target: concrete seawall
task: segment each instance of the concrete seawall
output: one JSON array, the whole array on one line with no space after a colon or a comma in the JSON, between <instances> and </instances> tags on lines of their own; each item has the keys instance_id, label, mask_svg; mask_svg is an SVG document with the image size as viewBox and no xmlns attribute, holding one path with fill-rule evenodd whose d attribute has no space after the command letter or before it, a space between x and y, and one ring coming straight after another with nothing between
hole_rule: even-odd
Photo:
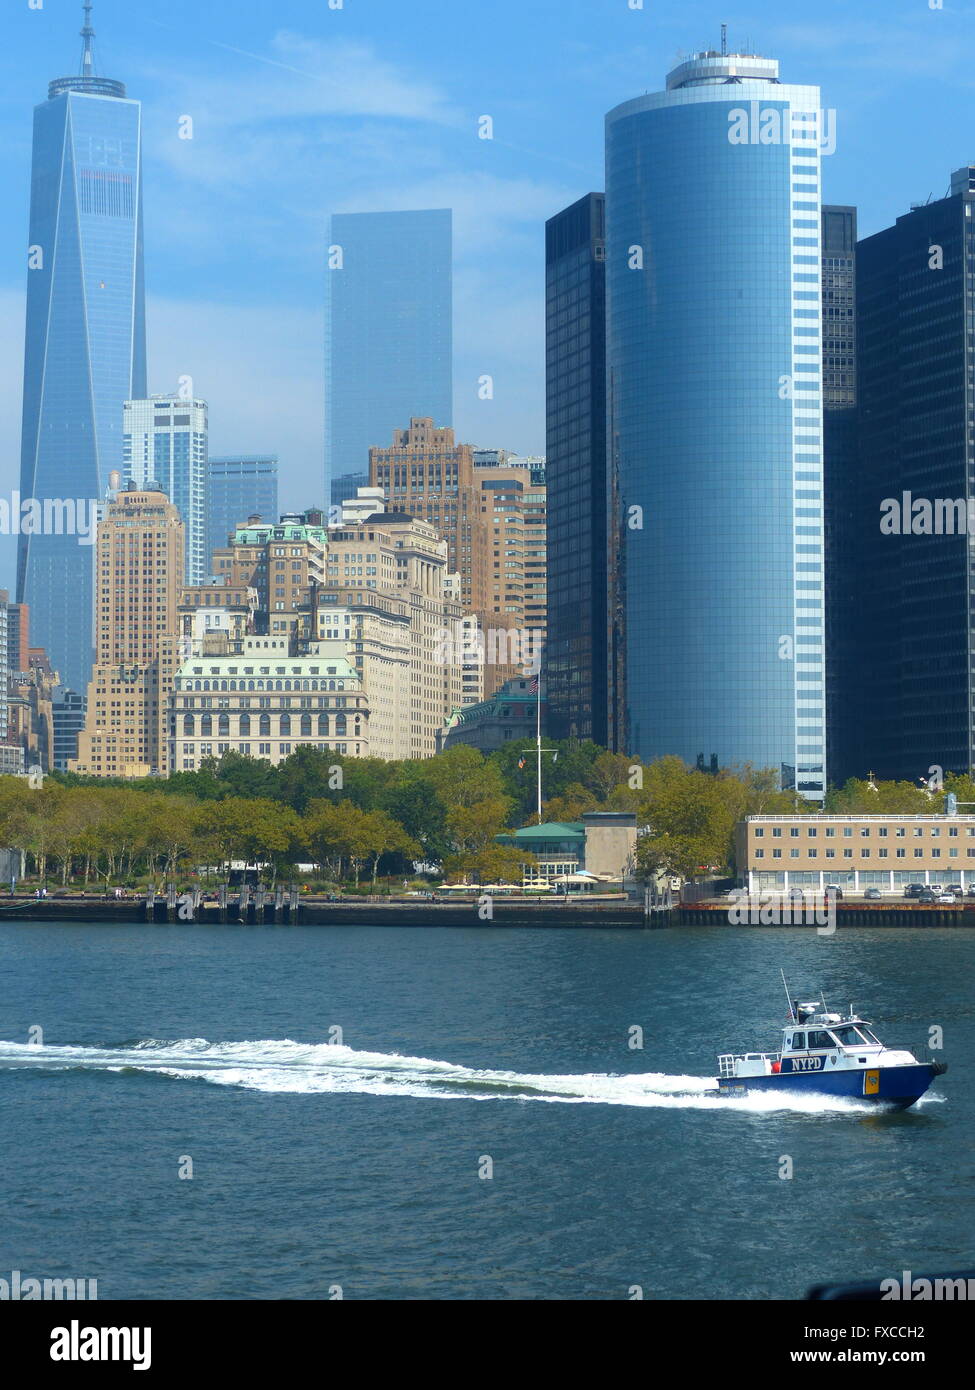
<instances>
[{"instance_id":1,"label":"concrete seawall","mask_svg":"<svg viewBox=\"0 0 975 1390\"><path fill-rule=\"evenodd\" d=\"M331 926L516 927L641 929L730 925L727 903L698 903L644 914L642 904L631 902L548 901L535 899L494 898L491 917L482 917L477 900L440 902L301 899L293 919L288 906L276 910L270 902L259 916L252 902L244 910L243 919L237 898L231 898L225 911L215 902L200 903L195 920L197 925L312 925ZM148 921L145 898L111 899L67 897L27 898L0 898L0 920L121 925ZM975 928L975 903L957 905L867 904L846 902L837 905L836 928L857 927ZM156 899L152 921L159 926L180 922L177 909L169 908L164 899ZM816 922L736 924L771 929L816 929Z\"/></svg>"},{"instance_id":2,"label":"concrete seawall","mask_svg":"<svg viewBox=\"0 0 975 1390\"><path fill-rule=\"evenodd\" d=\"M523 927L596 927L642 929L648 925L641 904L629 903L546 902L499 898L493 899L491 918L482 918L477 901L451 902L326 901L305 898L299 903L294 919L297 924L330 926ZM48 898L0 899L0 923L5 919L35 922L82 922L120 925L147 921L146 899ZM269 902L259 917L252 902L244 909L243 920L238 900L232 897L224 911L214 902L201 903L196 913L195 924L290 925L293 917L287 905L277 910ZM157 926L180 921L177 910L168 908L165 900L157 899L152 920Z\"/></svg>"}]
</instances>

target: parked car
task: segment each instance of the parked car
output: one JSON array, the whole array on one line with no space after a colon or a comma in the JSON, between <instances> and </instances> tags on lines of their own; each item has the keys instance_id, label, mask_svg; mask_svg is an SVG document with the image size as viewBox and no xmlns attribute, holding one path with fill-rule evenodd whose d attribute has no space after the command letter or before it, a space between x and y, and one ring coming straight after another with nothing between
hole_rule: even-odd
<instances>
[{"instance_id":1,"label":"parked car","mask_svg":"<svg viewBox=\"0 0 975 1390\"><path fill-rule=\"evenodd\" d=\"M843 899L843 890L839 885L833 884L826 884L824 890L825 894L832 894L838 900Z\"/></svg>"},{"instance_id":2,"label":"parked car","mask_svg":"<svg viewBox=\"0 0 975 1390\"><path fill-rule=\"evenodd\" d=\"M936 895L943 893L945 891L944 886L939 883L935 884L930 884L929 887L931 892Z\"/></svg>"},{"instance_id":3,"label":"parked car","mask_svg":"<svg viewBox=\"0 0 975 1390\"><path fill-rule=\"evenodd\" d=\"M904 897L909 899L918 898L925 889L925 885L918 883L912 883L907 885L904 891Z\"/></svg>"},{"instance_id":4,"label":"parked car","mask_svg":"<svg viewBox=\"0 0 975 1390\"><path fill-rule=\"evenodd\" d=\"M956 899L964 896L964 891L960 884L951 884L947 886L946 891L952 894Z\"/></svg>"},{"instance_id":5,"label":"parked car","mask_svg":"<svg viewBox=\"0 0 975 1390\"><path fill-rule=\"evenodd\" d=\"M975 884L971 885L967 891L966 896L970 898L975 898Z\"/></svg>"},{"instance_id":6,"label":"parked car","mask_svg":"<svg viewBox=\"0 0 975 1390\"><path fill-rule=\"evenodd\" d=\"M916 901L920 903L934 903L936 900L936 894L929 888L923 888L921 892L916 895Z\"/></svg>"},{"instance_id":7,"label":"parked car","mask_svg":"<svg viewBox=\"0 0 975 1390\"><path fill-rule=\"evenodd\" d=\"M878 900L882 898L881 890L876 887L868 887L864 893L864 898L871 900Z\"/></svg>"},{"instance_id":8,"label":"parked car","mask_svg":"<svg viewBox=\"0 0 975 1390\"><path fill-rule=\"evenodd\" d=\"M954 905L956 901L955 894L945 891L936 895L936 899L937 903Z\"/></svg>"}]
</instances>

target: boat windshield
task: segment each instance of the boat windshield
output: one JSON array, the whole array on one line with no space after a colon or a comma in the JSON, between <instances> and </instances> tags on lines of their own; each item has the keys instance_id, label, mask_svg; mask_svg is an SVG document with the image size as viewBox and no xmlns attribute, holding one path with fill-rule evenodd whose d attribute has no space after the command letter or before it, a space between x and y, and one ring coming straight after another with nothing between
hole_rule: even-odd
<instances>
[{"instance_id":1,"label":"boat windshield","mask_svg":"<svg viewBox=\"0 0 975 1390\"><path fill-rule=\"evenodd\" d=\"M844 1025L832 1029L833 1036L842 1046L854 1047L866 1043L879 1045L879 1041L867 1028L858 1028L851 1025Z\"/></svg>"}]
</instances>

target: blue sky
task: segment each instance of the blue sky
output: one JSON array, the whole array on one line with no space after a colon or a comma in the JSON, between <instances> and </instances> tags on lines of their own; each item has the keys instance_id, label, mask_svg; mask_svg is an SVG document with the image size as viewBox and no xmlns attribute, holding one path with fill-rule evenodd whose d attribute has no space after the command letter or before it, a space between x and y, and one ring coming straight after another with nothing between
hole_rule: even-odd
<instances>
[{"instance_id":1,"label":"blue sky","mask_svg":"<svg viewBox=\"0 0 975 1390\"><path fill-rule=\"evenodd\" d=\"M319 502L322 423L321 293L325 219L330 212L448 206L455 210L455 426L463 440L544 453L543 224L546 217L602 182L602 116L619 101L662 86L665 73L682 56L718 42L721 21L729 23L729 44L779 58L783 80L821 85L824 106L837 110L837 151L825 161L825 197L859 206L863 235L887 225L912 202L945 194L950 170L975 159L974 3L946 0L939 11L924 0L753 1L738 11L716 0L643 0L517 0L345 0L341 9L311 0L93 0L98 71L124 81L144 106L145 210L151 392L167 390L186 371L211 405L211 451L277 451L281 456L283 505ZM0 92L0 372L0 491L16 486L19 466L20 397L32 107L45 97L48 79L78 70L82 5L76 0L4 0L4 78ZM496 379L494 402L478 400L477 379L486 372ZM477 139L477 119L487 113L494 119L494 141ZM194 140L177 138L183 115L193 116Z\"/></svg>"}]
</instances>

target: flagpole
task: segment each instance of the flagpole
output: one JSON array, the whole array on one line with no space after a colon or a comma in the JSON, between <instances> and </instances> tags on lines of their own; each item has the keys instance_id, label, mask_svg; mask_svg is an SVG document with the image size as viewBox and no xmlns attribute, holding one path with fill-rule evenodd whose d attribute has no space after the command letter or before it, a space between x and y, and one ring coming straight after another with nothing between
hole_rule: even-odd
<instances>
[{"instance_id":1,"label":"flagpole","mask_svg":"<svg viewBox=\"0 0 975 1390\"><path fill-rule=\"evenodd\" d=\"M540 710L541 698L541 685L540 681L541 667L539 662L539 671L536 677L536 747L537 769L537 802L538 824L542 825L542 766L541 759L542 755Z\"/></svg>"}]
</instances>

